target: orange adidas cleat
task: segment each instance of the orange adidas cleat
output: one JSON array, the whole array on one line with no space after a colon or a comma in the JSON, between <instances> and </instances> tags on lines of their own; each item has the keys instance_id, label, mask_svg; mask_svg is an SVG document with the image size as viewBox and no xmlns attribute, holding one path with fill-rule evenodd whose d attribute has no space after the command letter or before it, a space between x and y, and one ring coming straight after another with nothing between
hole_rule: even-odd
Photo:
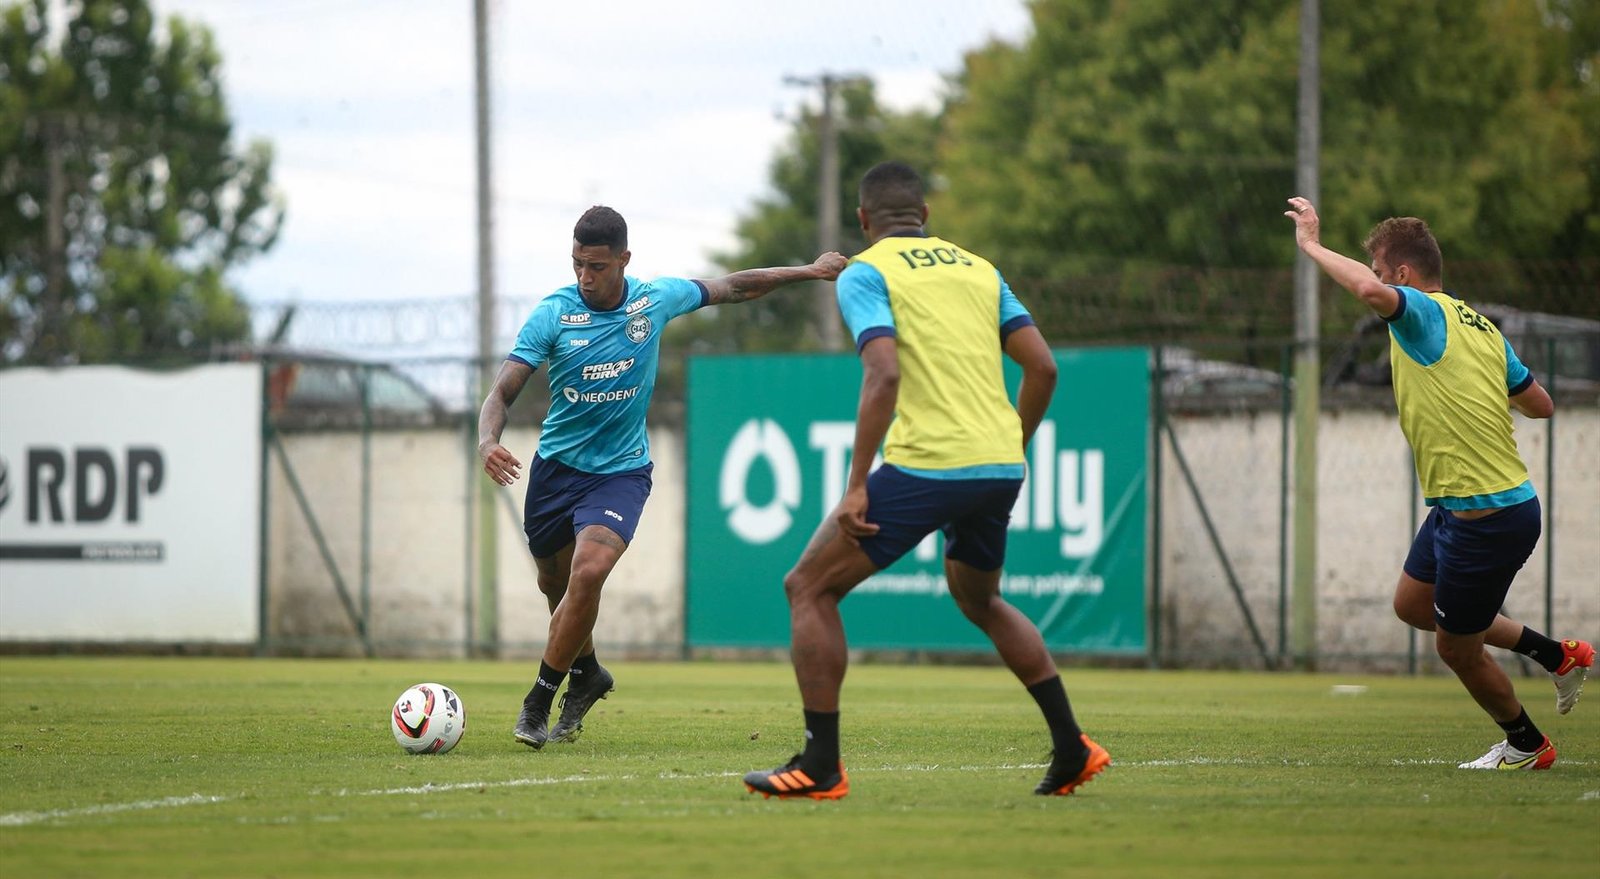
<instances>
[{"instance_id":1,"label":"orange adidas cleat","mask_svg":"<svg viewBox=\"0 0 1600 879\"><path fill-rule=\"evenodd\" d=\"M762 794L765 799L775 796L782 798L808 798L816 800L838 800L849 793L849 781L842 762L838 766L838 772L820 780L815 780L800 768L801 755L797 754L788 763L769 771L754 771L744 775L744 783L749 792Z\"/></svg>"}]
</instances>

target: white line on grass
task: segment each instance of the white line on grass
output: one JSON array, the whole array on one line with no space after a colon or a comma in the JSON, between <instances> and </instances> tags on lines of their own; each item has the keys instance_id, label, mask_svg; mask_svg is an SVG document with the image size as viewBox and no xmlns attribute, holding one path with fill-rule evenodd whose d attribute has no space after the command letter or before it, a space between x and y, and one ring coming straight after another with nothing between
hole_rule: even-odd
<instances>
[{"instance_id":1,"label":"white line on grass","mask_svg":"<svg viewBox=\"0 0 1600 879\"><path fill-rule=\"evenodd\" d=\"M477 781L352 791L345 789L333 791L312 790L311 795L348 796L383 796L431 794L465 790L590 783L633 780L644 776L632 773L619 775L583 774L553 777L527 777L493 781ZM68 809L0 814L0 826L24 826L36 823L122 812L218 803L234 798L193 794L188 796ZM1321 764L1310 761L1196 757L1189 758L1114 761L1112 768L1127 768L1189 766L1312 766ZM922 772L987 772L1044 769L1047 763L1010 763L1000 764L945 766L938 764L914 764L899 766L860 767L849 771L860 774ZM698 773L658 773L648 776L659 780L705 780L743 776L737 771ZM1391 760L1393 765L1452 765L1455 761L1438 759ZM1592 760L1563 760L1565 765L1588 765ZM1579 798L1591 799L1591 792Z\"/></svg>"},{"instance_id":2,"label":"white line on grass","mask_svg":"<svg viewBox=\"0 0 1600 879\"><path fill-rule=\"evenodd\" d=\"M188 796L174 797L115 804L104 804L73 809L62 809L39 812L23 812L0 815L0 826L23 826L50 820L85 817L104 814L204 804L213 804L232 799L229 797L194 794Z\"/></svg>"}]
</instances>

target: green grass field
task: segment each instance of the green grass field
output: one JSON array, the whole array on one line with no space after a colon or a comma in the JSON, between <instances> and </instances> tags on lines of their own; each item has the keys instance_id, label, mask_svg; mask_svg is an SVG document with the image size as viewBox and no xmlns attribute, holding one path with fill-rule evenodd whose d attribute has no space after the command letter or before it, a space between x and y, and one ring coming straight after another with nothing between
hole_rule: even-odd
<instances>
[{"instance_id":1,"label":"green grass field","mask_svg":"<svg viewBox=\"0 0 1600 879\"><path fill-rule=\"evenodd\" d=\"M760 799L743 791L739 775L784 761L800 743L798 698L787 665L615 663L618 690L591 715L583 740L535 752L513 742L509 730L533 669L521 663L0 657L0 872L9 877L552 876L556 877L915 876L1419 877L1595 876L1600 864L1600 692L1559 718L1547 677L1517 678L1520 693L1563 755L1550 773L1487 773L1456 770L1501 737L1452 678L1068 670L1065 677L1080 719L1116 760L1111 770L1070 798L1032 796L1049 744L1036 707L1003 669L857 665L844 692L844 744L853 793L834 804ZM391 739L387 711L402 688L423 679L456 687L468 709L468 731L454 753L406 757ZM1366 685L1361 695L1334 695L1334 684Z\"/></svg>"}]
</instances>

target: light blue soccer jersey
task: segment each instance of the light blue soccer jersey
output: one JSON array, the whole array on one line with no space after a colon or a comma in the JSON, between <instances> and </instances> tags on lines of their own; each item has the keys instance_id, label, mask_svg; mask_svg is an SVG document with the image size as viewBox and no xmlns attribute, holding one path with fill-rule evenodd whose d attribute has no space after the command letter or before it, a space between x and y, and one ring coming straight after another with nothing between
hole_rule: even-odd
<instances>
[{"instance_id":1,"label":"light blue soccer jersey","mask_svg":"<svg viewBox=\"0 0 1600 879\"><path fill-rule=\"evenodd\" d=\"M542 426L538 455L584 472L599 474L621 472L651 463L645 420L658 369L660 334L669 320L708 304L710 294L699 281L667 277L647 282L626 276L626 292L617 308L607 311L591 310L574 284L558 290L537 304L520 332L509 358L535 369L546 364L552 403Z\"/></svg>"}]
</instances>

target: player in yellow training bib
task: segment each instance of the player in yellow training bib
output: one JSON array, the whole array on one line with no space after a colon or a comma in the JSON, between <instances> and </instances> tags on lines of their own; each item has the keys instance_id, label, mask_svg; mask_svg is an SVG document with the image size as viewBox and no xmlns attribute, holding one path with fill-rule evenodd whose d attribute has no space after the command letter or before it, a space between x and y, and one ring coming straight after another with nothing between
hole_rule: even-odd
<instances>
[{"instance_id":1,"label":"player in yellow training bib","mask_svg":"<svg viewBox=\"0 0 1600 879\"><path fill-rule=\"evenodd\" d=\"M838 604L858 583L900 558L935 529L946 534L946 585L963 613L991 639L1002 658L1037 702L1050 730L1055 755L1035 793L1068 795L1110 764L1110 756L1078 728L1058 672L1036 626L998 594L1009 518L1024 476L1024 448L1046 411L1056 382L1055 358L1029 315L991 263L923 230L928 214L920 175L903 163L887 162L873 167L860 182L858 217L870 246L851 261L838 280L838 300L864 366L855 438L845 496L817 531L784 583L791 610L791 651L804 709L806 746L787 765L745 775L747 789L768 796L838 799L850 788L839 753L839 696L848 654ZM1024 369L1016 404L1006 394L1001 357L1008 356ZM881 444L884 465L868 473Z\"/></svg>"},{"instance_id":2,"label":"player in yellow training bib","mask_svg":"<svg viewBox=\"0 0 1600 879\"><path fill-rule=\"evenodd\" d=\"M1396 587L1394 606L1399 618L1418 629L1436 632L1436 651L1506 735L1482 757L1459 765L1464 769L1542 770L1556 763L1556 749L1525 712L1507 675L1483 650L1485 644L1515 651L1542 664L1554 676L1558 713L1565 714L1575 705L1596 650L1576 638L1558 642L1499 613L1514 577L1532 553L1541 532L1541 508L1514 439L1510 407L1531 418L1550 418L1554 404L1494 324L1442 288L1442 252L1425 222L1416 218L1389 218L1376 226L1363 244L1373 263L1370 268L1321 245L1318 214L1307 199L1289 198L1298 246L1338 283L1389 323L1394 391L1402 429L1411 447L1425 502L1433 508L1415 538Z\"/></svg>"}]
</instances>

